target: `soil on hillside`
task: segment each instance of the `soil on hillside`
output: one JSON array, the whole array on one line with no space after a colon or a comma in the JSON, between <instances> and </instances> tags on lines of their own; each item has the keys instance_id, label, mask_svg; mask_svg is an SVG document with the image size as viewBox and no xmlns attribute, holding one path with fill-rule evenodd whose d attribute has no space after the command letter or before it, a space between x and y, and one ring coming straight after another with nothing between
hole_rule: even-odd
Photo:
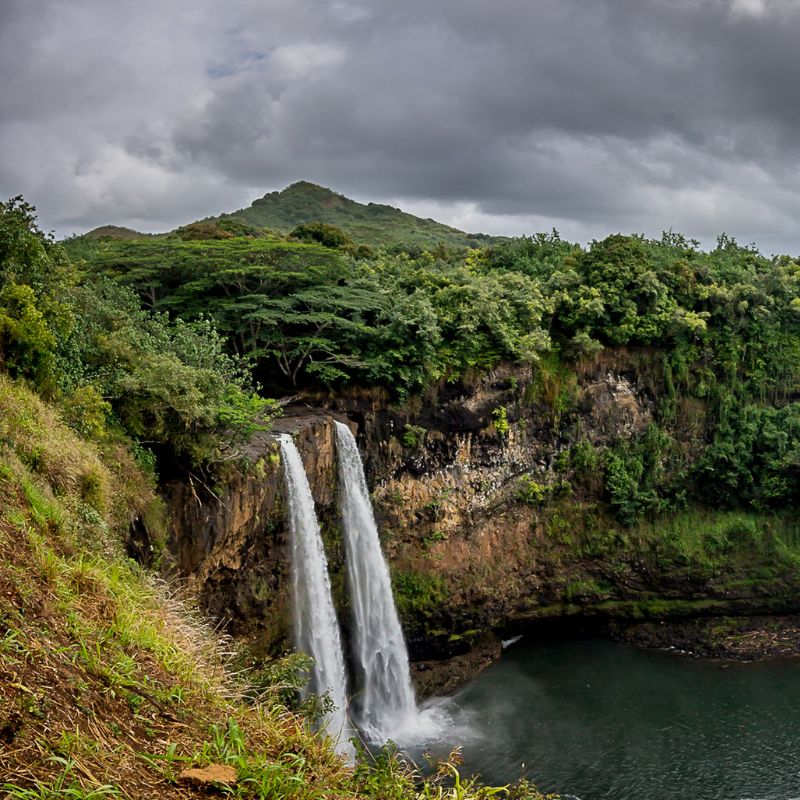
<instances>
[{"instance_id":1,"label":"soil on hillside","mask_svg":"<svg viewBox=\"0 0 800 800\"><path fill-rule=\"evenodd\" d=\"M195 752L207 738L216 709L193 705L190 713L178 703L163 699L174 681L149 653L130 645L125 654L130 660L130 681L124 686L112 678L102 642L94 635L113 621L111 599L89 586L81 587L80 619L63 614L51 586L37 574L34 557L24 536L0 519L0 701L0 789L11 785L30 788L38 783L62 782L63 790L86 783L91 787L112 783L121 788L121 796L132 798L184 798L198 796L198 788L179 785L163 757L172 747L180 756Z\"/></svg>"}]
</instances>

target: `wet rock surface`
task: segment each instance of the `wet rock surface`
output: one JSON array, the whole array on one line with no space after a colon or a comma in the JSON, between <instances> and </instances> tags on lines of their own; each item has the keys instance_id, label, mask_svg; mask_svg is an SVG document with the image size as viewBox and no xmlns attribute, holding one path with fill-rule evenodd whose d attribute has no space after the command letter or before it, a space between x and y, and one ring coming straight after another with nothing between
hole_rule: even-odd
<instances>
[{"instance_id":1,"label":"wet rock surface","mask_svg":"<svg viewBox=\"0 0 800 800\"><path fill-rule=\"evenodd\" d=\"M277 443L273 434L256 434L246 448L244 465L225 477L223 485L211 485L192 474L168 485L166 495L172 522L169 547L179 573L183 575L207 612L224 623L233 634L246 637L258 652L277 652L285 646L289 634L287 606L291 577L284 513L283 477ZM341 417L300 407L290 407L274 427L274 433L292 433L302 456L320 517L329 522L336 513L336 473L333 420ZM340 554L331 561L341 562Z\"/></svg>"},{"instance_id":2,"label":"wet rock surface","mask_svg":"<svg viewBox=\"0 0 800 800\"><path fill-rule=\"evenodd\" d=\"M608 635L615 640L651 649L657 649L691 657L740 661L757 661L776 658L787 658L800 656L800 615L780 615L770 616L759 615L750 617L727 616L674 621L651 622L625 626L615 625L607 629Z\"/></svg>"},{"instance_id":3,"label":"wet rock surface","mask_svg":"<svg viewBox=\"0 0 800 800\"><path fill-rule=\"evenodd\" d=\"M500 639L496 634L489 632L476 641L466 652L444 658L419 661L412 663L412 678L420 699L451 694L462 685L468 682L489 666L501 656L502 650Z\"/></svg>"},{"instance_id":4,"label":"wet rock surface","mask_svg":"<svg viewBox=\"0 0 800 800\"><path fill-rule=\"evenodd\" d=\"M653 419L655 404L650 381L640 366L652 362L651 354L604 354L577 370L566 401L556 408L529 369L501 366L470 386L444 385L424 400L395 407L376 394L312 398L288 407L273 432L293 434L307 471L324 538L334 596L346 637L350 620L338 506L334 420L347 421L356 434L365 465L384 551L390 563L396 596L420 692L447 691L452 682L467 679L497 654L480 636L493 630L521 629L544 620L590 619L593 625L619 620L618 637L626 624L652 621L656 632L665 618L795 612L798 576L778 573L757 583L662 562L659 552L638 551L623 539L606 538L603 526L614 522L597 511L601 480L590 474L583 485L566 488L558 463L580 441L596 447L613 446L641 434ZM167 499L174 520L169 544L179 572L196 592L205 610L251 644L256 654L283 652L290 638L287 602L291 580L283 506L283 476L274 436L260 433L247 446L244 464L210 487L192 475L168 486ZM704 438L704 411L696 404L677 410L682 423L672 432L688 457ZM641 626L626 636L660 647L656 634ZM595 526L590 542L583 534L590 523Z\"/></svg>"}]
</instances>

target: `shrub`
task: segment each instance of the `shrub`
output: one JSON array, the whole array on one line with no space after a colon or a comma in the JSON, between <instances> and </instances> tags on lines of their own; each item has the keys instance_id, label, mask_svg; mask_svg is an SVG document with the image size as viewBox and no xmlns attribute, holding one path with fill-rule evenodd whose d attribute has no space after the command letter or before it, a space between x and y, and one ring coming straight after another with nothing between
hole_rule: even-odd
<instances>
[{"instance_id":1,"label":"shrub","mask_svg":"<svg viewBox=\"0 0 800 800\"><path fill-rule=\"evenodd\" d=\"M499 406L492 411L493 426L497 434L502 438L508 435L509 429L509 423L507 417L507 410L505 406Z\"/></svg>"},{"instance_id":2,"label":"shrub","mask_svg":"<svg viewBox=\"0 0 800 800\"><path fill-rule=\"evenodd\" d=\"M427 431L424 427L416 425L406 424L403 431L402 440L404 446L410 448L418 448L424 441Z\"/></svg>"},{"instance_id":3,"label":"shrub","mask_svg":"<svg viewBox=\"0 0 800 800\"><path fill-rule=\"evenodd\" d=\"M531 505L539 506L543 504L548 496L550 491L548 487L535 481L531 476L522 476L516 480L514 496L517 500L526 504Z\"/></svg>"}]
</instances>

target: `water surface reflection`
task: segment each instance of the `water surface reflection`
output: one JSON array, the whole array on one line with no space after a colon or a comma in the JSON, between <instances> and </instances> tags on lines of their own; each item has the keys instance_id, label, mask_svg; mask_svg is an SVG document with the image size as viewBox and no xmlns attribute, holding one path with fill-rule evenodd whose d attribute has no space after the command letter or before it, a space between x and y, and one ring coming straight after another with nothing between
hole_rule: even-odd
<instances>
[{"instance_id":1,"label":"water surface reflection","mask_svg":"<svg viewBox=\"0 0 800 800\"><path fill-rule=\"evenodd\" d=\"M800 661L735 664L691 660L594 639L554 642L520 642L450 701L448 710L454 722L445 735L427 747L435 756L444 756L453 744L462 743L466 772L478 772L489 782L503 784L525 775L545 790L586 800L792 800L800 797Z\"/></svg>"}]
</instances>

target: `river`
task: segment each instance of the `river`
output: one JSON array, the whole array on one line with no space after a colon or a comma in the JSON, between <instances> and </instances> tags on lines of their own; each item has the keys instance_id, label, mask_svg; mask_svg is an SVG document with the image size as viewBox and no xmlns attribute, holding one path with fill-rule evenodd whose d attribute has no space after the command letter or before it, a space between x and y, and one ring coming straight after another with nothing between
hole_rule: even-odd
<instances>
[{"instance_id":1,"label":"river","mask_svg":"<svg viewBox=\"0 0 800 800\"><path fill-rule=\"evenodd\" d=\"M508 648L501 659L444 704L454 723L427 749L442 757L453 744L463 743L464 773L479 773L486 782L503 785L525 775L542 789L580 800L777 800L800 798L800 660L745 664L702 661L620 645L596 638L564 641L521 642Z\"/></svg>"}]
</instances>

